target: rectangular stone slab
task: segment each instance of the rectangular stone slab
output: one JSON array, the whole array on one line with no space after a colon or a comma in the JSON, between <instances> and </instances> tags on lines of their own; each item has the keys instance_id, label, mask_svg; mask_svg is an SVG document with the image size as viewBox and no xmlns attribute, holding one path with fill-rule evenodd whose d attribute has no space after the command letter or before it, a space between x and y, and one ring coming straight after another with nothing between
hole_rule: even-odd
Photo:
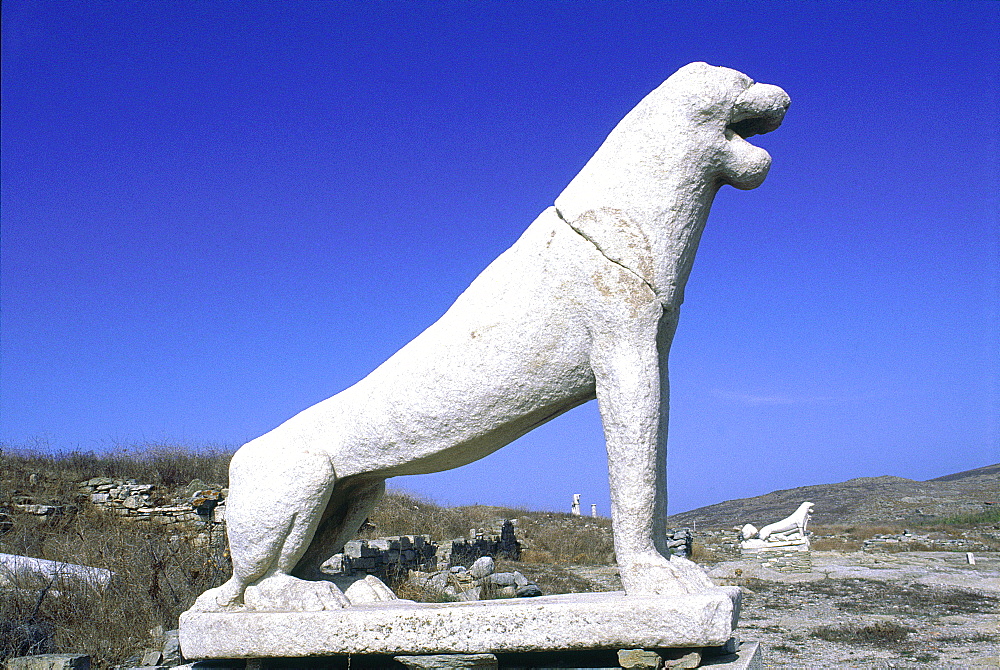
<instances>
[{"instance_id":1,"label":"rectangular stone slab","mask_svg":"<svg viewBox=\"0 0 1000 670\"><path fill-rule=\"evenodd\" d=\"M730 639L739 617L740 591L738 587L722 587L693 596L625 596L624 592L572 594L517 599L431 604L395 601L356 606L341 610L313 612L241 612L219 613L185 612L180 619L180 642L185 659L324 656L339 654L422 654L527 652L569 650L720 646Z\"/></svg>"}]
</instances>

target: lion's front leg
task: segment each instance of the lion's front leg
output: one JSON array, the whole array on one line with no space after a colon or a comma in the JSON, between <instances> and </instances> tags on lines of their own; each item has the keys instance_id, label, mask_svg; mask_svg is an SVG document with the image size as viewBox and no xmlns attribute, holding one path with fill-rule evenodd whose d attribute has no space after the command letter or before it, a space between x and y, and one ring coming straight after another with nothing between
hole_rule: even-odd
<instances>
[{"instance_id":1,"label":"lion's front leg","mask_svg":"<svg viewBox=\"0 0 1000 670\"><path fill-rule=\"evenodd\" d=\"M595 340L594 367L597 384L597 395L607 443L615 549L624 588L628 595L673 595L698 592L713 586L704 571L687 559L669 558L666 539L666 441L668 393L666 359L676 323L676 310L646 323L631 323L606 341Z\"/></svg>"}]
</instances>

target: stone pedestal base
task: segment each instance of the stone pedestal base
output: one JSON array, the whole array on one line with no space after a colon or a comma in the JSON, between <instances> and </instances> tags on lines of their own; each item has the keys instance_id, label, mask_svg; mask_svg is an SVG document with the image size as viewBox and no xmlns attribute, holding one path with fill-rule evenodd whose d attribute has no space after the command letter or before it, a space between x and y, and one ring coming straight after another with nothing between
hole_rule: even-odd
<instances>
[{"instance_id":1,"label":"stone pedestal base","mask_svg":"<svg viewBox=\"0 0 1000 670\"><path fill-rule=\"evenodd\" d=\"M807 549L768 549L749 552L744 552L744 556L754 558L760 565L780 572L793 573L807 573L812 571L811 552Z\"/></svg>"},{"instance_id":2,"label":"stone pedestal base","mask_svg":"<svg viewBox=\"0 0 1000 670\"><path fill-rule=\"evenodd\" d=\"M183 656L188 659L294 657L352 654L410 655L543 652L564 650L660 648L721 646L731 637L739 617L740 591L738 587L721 587L693 596L625 596L624 592L572 594L519 599L433 604L394 601L356 606L341 610L314 612L243 612L221 613L185 612L180 619L180 640Z\"/></svg>"}]
</instances>

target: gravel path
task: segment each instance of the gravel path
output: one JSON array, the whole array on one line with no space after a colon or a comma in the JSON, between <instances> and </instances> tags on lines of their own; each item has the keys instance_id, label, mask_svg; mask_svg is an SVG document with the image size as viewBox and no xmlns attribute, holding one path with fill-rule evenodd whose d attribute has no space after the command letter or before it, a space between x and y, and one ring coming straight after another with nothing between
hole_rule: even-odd
<instances>
[{"instance_id":1,"label":"gravel path","mask_svg":"<svg viewBox=\"0 0 1000 670\"><path fill-rule=\"evenodd\" d=\"M965 554L946 552L911 552L891 554L812 552L813 571L805 574L781 573L762 568L751 559L717 564L710 573L718 583L740 584L746 591L740 626L741 638L762 642L765 668L945 668L1000 667L1000 554L977 555L976 566L967 565Z\"/></svg>"},{"instance_id":2,"label":"gravel path","mask_svg":"<svg viewBox=\"0 0 1000 670\"><path fill-rule=\"evenodd\" d=\"M1000 553L976 554L976 566L967 565L965 554L946 552L912 552L889 554L825 552L813 551L813 571L806 573L782 573L763 568L752 559L724 562L711 567L710 574L717 583L742 585L745 594L738 635L744 640L761 642L765 668L1000 668ZM591 584L594 592L621 589L615 566L573 566L566 569Z\"/></svg>"}]
</instances>

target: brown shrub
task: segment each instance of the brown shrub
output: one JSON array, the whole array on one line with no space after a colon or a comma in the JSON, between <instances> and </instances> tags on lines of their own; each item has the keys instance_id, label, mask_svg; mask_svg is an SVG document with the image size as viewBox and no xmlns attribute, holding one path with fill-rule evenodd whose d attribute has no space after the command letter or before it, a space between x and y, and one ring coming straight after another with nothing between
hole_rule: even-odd
<instances>
[{"instance_id":1,"label":"brown shrub","mask_svg":"<svg viewBox=\"0 0 1000 670\"><path fill-rule=\"evenodd\" d=\"M114 576L108 588L97 588L75 580L46 581L22 576L12 578L14 589L5 589L0 608L0 624L8 633L0 636L0 658L27 653L57 651L90 653L97 668L123 663L128 656L150 644L149 630L158 624L169 630L177 627L178 615L189 607L200 592L222 583L229 575L230 568L221 537L205 537L209 546L199 546L192 536L181 536L144 521L130 521L92 509L80 513L42 520L19 518L13 530L0 538L0 551L112 570Z\"/></svg>"},{"instance_id":2,"label":"brown shrub","mask_svg":"<svg viewBox=\"0 0 1000 670\"><path fill-rule=\"evenodd\" d=\"M872 644L882 646L890 646L902 643L914 629L891 622L875 622L875 623L863 626L848 625L844 626L824 626L813 629L812 636L831 642L839 642L851 644Z\"/></svg>"}]
</instances>

